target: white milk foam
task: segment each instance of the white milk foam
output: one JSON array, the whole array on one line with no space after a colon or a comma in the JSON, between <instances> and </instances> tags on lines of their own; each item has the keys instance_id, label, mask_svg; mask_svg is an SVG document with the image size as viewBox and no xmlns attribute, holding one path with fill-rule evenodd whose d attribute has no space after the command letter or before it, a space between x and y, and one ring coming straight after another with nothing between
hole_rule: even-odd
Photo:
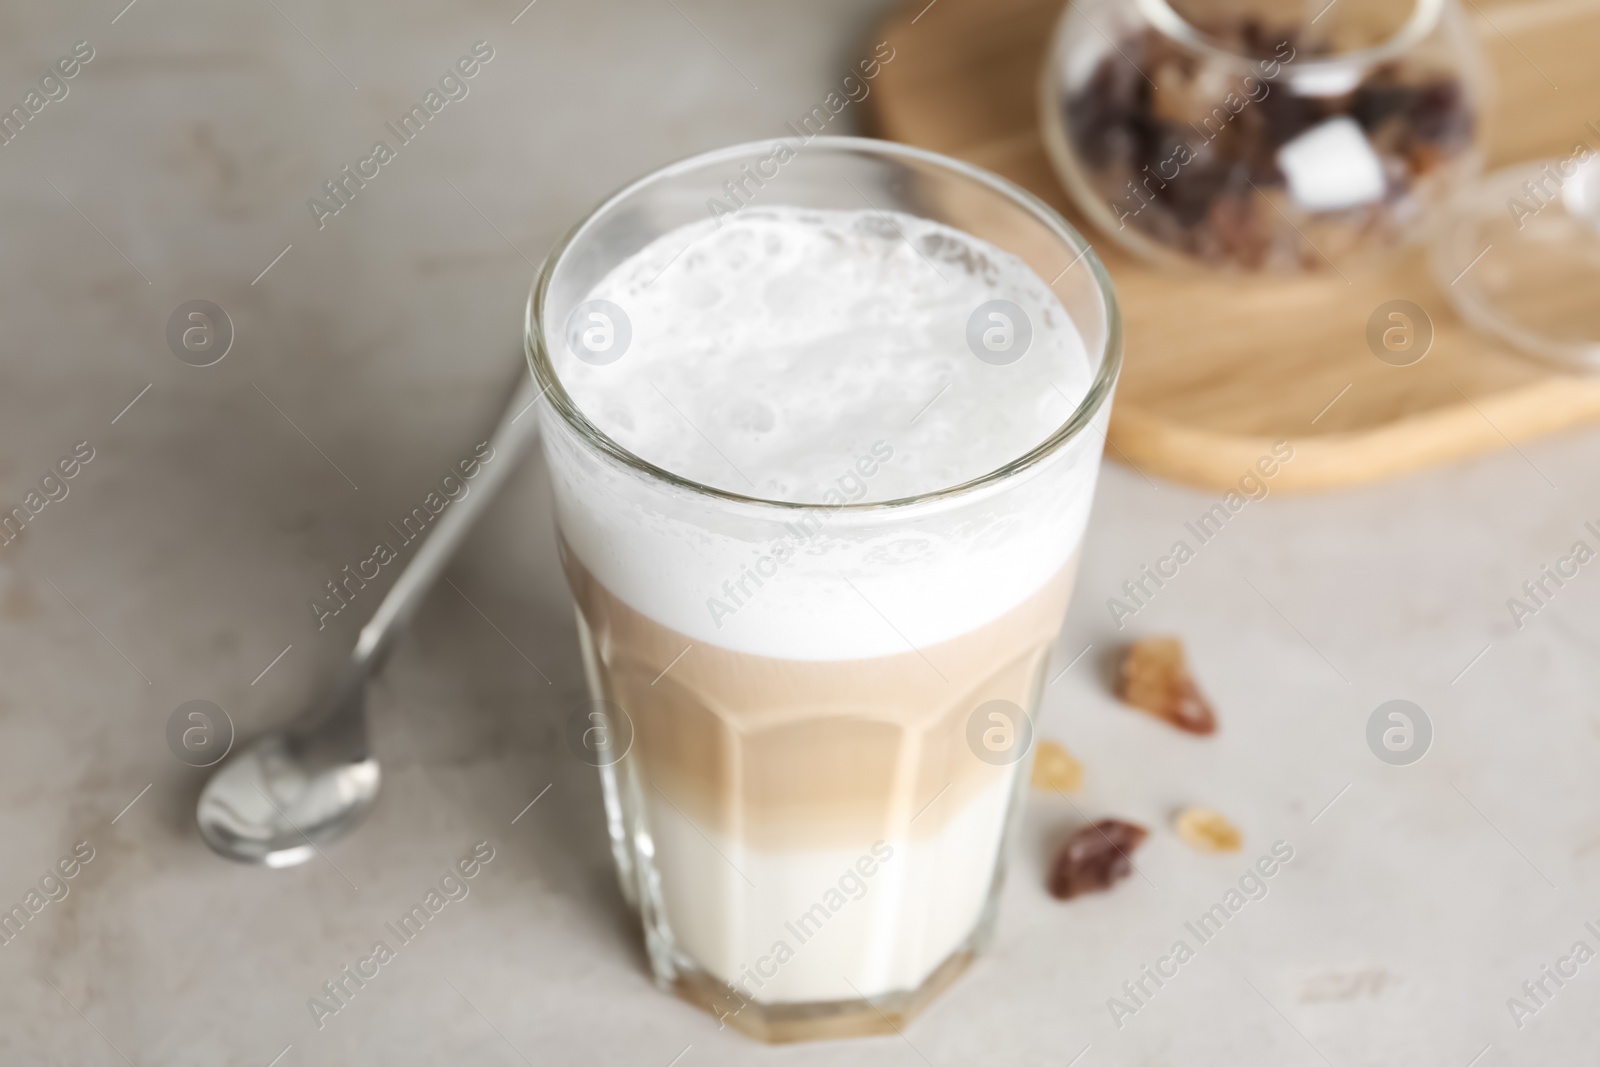
<instances>
[{"instance_id":1,"label":"white milk foam","mask_svg":"<svg viewBox=\"0 0 1600 1067\"><path fill-rule=\"evenodd\" d=\"M898 213L780 208L749 208L729 219L687 225L662 237L613 269L588 295L620 306L631 321L632 339L622 358L605 366L589 366L561 345L558 370L569 393L594 424L634 454L685 478L724 490L769 499L818 504L879 440L890 444L897 458L869 480L859 500L889 500L946 488L988 473L1032 449L1062 423L1089 387L1090 372L1080 336L1048 286L1021 260L976 238L933 221ZM1001 298L1024 308L1034 335L1022 359L1003 367L982 362L967 344L968 321L981 304Z\"/></svg>"},{"instance_id":2,"label":"white milk foam","mask_svg":"<svg viewBox=\"0 0 1600 1067\"><path fill-rule=\"evenodd\" d=\"M690 480L747 496L819 504L800 512L718 502L585 457L568 434L547 435L558 507L569 546L604 586L647 616L694 639L761 655L814 660L851 659L899 653L960 636L1015 607L1061 570L1081 539L1098 470L1098 448L1067 448L1013 480L947 500L865 514L833 505L896 499L956 485L999 468L1037 446L1072 415L1093 378L1082 337L1046 283L1017 257L951 227L901 213L750 207L732 217L693 223L667 233L616 266L587 295L622 307L632 329L628 348L616 361L599 367L576 358L561 323L546 332L556 370L573 401L595 425L635 455ZM1007 300L1024 309L1033 335L1024 355L1005 366L981 361L968 344L968 319L990 300ZM1085 434L1103 434L1108 404Z\"/></svg>"}]
</instances>

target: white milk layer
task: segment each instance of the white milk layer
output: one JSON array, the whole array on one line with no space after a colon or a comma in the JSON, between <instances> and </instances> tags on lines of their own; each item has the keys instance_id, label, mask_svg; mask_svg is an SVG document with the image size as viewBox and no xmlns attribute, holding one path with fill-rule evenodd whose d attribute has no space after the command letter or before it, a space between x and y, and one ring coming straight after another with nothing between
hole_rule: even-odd
<instances>
[{"instance_id":1,"label":"white milk layer","mask_svg":"<svg viewBox=\"0 0 1600 1067\"><path fill-rule=\"evenodd\" d=\"M647 803L665 912L678 946L747 999L763 1003L844 1001L917 988L974 931L993 880L1015 768L964 805L937 833L855 849L766 851L694 825L675 808L652 795Z\"/></svg>"},{"instance_id":2,"label":"white milk layer","mask_svg":"<svg viewBox=\"0 0 1600 1067\"><path fill-rule=\"evenodd\" d=\"M1046 283L1019 259L965 233L906 214L750 207L732 218L691 224L660 237L612 269L589 293L614 323L590 318L590 304L546 333L557 372L575 403L597 427L635 455L687 479L751 497L816 505L799 511L722 502L587 458L571 436L552 432L548 443L560 520L569 546L602 584L637 610L694 640L768 656L818 660L883 656L953 638L1005 613L1055 575L1079 543L1092 494L1099 449L1071 448L1004 484L938 502L865 513L837 505L896 499L962 484L1025 455L1059 428L1083 399L1093 375L1081 336ZM628 337L620 358L598 366L573 354L590 323Z\"/></svg>"}]
</instances>

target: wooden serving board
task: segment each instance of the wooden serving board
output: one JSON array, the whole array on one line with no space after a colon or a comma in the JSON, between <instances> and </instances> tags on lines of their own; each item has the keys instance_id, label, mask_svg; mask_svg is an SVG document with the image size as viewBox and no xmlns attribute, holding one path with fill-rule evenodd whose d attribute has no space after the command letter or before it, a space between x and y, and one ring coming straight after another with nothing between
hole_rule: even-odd
<instances>
[{"instance_id":1,"label":"wooden serving board","mask_svg":"<svg viewBox=\"0 0 1600 1067\"><path fill-rule=\"evenodd\" d=\"M1126 362L1110 425L1111 455L1149 474L1219 490L1230 486L1280 439L1292 441L1296 454L1274 479L1274 490L1319 490L1367 482L1489 451L1600 418L1600 379L1559 375L1463 323L1433 280L1421 248L1374 269L1306 277L1192 276L1161 272L1128 254L1071 206L1046 157L1038 131L1037 81L1063 0L908 0L879 32L896 49L865 102L871 133L969 160L1011 178L1060 210L1091 240L1116 282L1124 318ZM1600 116L1600 0L1470 0L1465 4L1493 67L1497 85L1488 119L1489 169L1528 159L1568 155L1577 140L1596 141L1583 124ZM1366 344L1366 323L1378 305L1401 297L1426 309L1436 329L1432 348L1419 363L1400 368L1378 361Z\"/></svg>"}]
</instances>

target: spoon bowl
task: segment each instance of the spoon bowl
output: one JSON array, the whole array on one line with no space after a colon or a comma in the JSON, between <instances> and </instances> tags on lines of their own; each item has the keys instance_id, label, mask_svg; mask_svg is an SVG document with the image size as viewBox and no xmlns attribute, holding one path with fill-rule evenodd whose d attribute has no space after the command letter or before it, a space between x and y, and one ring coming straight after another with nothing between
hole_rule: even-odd
<instances>
[{"instance_id":1,"label":"spoon bowl","mask_svg":"<svg viewBox=\"0 0 1600 1067\"><path fill-rule=\"evenodd\" d=\"M492 449L470 491L445 510L363 629L333 699L280 728L262 735L228 759L210 778L199 797L196 816L203 839L215 852L230 859L273 867L290 867L310 859L324 842L332 841L358 823L375 801L381 781L380 765L368 746L364 688L383 663L402 629L489 502L495 497L537 433L537 415L529 410L539 395L526 368L521 367L511 401L491 437Z\"/></svg>"},{"instance_id":2,"label":"spoon bowl","mask_svg":"<svg viewBox=\"0 0 1600 1067\"><path fill-rule=\"evenodd\" d=\"M358 660L347 669L333 700L308 717L262 735L227 760L205 785L197 806L197 819L203 837L213 850L229 858L276 867L291 866L309 859L319 844L334 839L355 825L375 801L381 778L379 765L368 749L365 721L365 686L371 667Z\"/></svg>"},{"instance_id":3,"label":"spoon bowl","mask_svg":"<svg viewBox=\"0 0 1600 1067\"><path fill-rule=\"evenodd\" d=\"M311 858L317 846L338 837L355 825L376 800L381 777L379 764L374 757L313 767L295 758L286 734L276 731L257 739L219 770L204 788L196 811L202 837L213 850L229 858L276 867L293 866Z\"/></svg>"}]
</instances>

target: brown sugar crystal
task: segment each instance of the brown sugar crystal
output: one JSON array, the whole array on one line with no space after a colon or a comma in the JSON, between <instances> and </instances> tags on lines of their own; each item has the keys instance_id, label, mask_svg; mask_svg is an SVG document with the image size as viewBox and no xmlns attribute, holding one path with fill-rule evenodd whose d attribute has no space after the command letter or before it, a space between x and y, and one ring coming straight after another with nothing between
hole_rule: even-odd
<instances>
[{"instance_id":1,"label":"brown sugar crystal","mask_svg":"<svg viewBox=\"0 0 1600 1067\"><path fill-rule=\"evenodd\" d=\"M1243 845L1241 832L1220 813L1209 809L1191 808L1183 811L1177 818L1174 824L1180 838L1192 847L1203 853L1239 852Z\"/></svg>"},{"instance_id":2,"label":"brown sugar crystal","mask_svg":"<svg viewBox=\"0 0 1600 1067\"><path fill-rule=\"evenodd\" d=\"M1064 746L1057 742L1045 740L1038 743L1031 774L1031 784L1034 788L1047 791L1075 792L1083 786L1083 766Z\"/></svg>"},{"instance_id":3,"label":"brown sugar crystal","mask_svg":"<svg viewBox=\"0 0 1600 1067\"><path fill-rule=\"evenodd\" d=\"M1049 891L1058 899L1067 900L1085 893L1103 891L1132 873L1131 853L1146 839L1147 831L1140 826L1115 819L1105 819L1078 830L1063 844L1054 861L1050 874Z\"/></svg>"},{"instance_id":4,"label":"brown sugar crystal","mask_svg":"<svg viewBox=\"0 0 1600 1067\"><path fill-rule=\"evenodd\" d=\"M1199 735L1212 734L1216 728L1215 712L1200 692L1188 671L1181 642L1171 636L1142 639L1129 647L1122 664L1118 695L1123 701L1155 716L1182 730Z\"/></svg>"}]
</instances>

